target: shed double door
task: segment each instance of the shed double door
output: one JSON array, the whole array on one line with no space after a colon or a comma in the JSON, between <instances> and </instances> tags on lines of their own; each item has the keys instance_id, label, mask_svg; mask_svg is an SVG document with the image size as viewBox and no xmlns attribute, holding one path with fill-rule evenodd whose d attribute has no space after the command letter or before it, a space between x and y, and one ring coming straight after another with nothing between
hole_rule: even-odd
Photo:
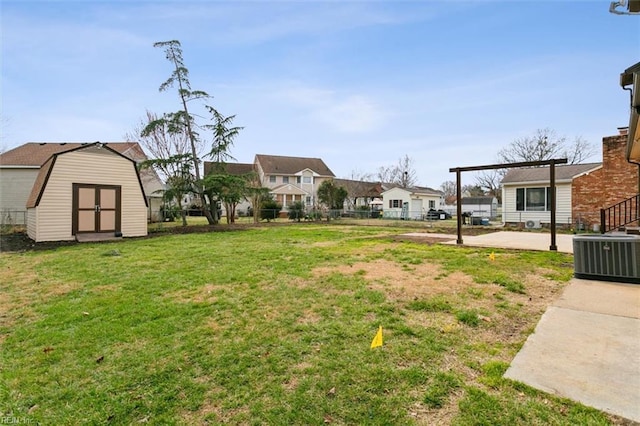
<instances>
[{"instance_id":1,"label":"shed double door","mask_svg":"<svg viewBox=\"0 0 640 426\"><path fill-rule=\"evenodd\" d=\"M120 231L121 221L121 186L103 185L73 184L73 234L84 233L114 233Z\"/></svg>"}]
</instances>

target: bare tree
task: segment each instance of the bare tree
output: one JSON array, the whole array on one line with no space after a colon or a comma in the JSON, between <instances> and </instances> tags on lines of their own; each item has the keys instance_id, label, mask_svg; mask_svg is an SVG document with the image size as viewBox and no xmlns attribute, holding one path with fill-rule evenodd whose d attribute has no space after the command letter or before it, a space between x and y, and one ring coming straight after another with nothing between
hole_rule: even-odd
<instances>
[{"instance_id":1,"label":"bare tree","mask_svg":"<svg viewBox=\"0 0 640 426\"><path fill-rule=\"evenodd\" d=\"M456 201L457 193L457 187L455 181L445 181L440 185L440 189L443 193L445 200L446 204L451 204Z\"/></svg>"},{"instance_id":2,"label":"bare tree","mask_svg":"<svg viewBox=\"0 0 640 426\"><path fill-rule=\"evenodd\" d=\"M576 164L592 156L595 152L595 147L580 137L576 137L571 143L565 136L558 137L555 131L545 127L545 129L538 129L533 136L529 137L518 138L498 152L498 160L502 163L506 163L548 160L554 158L567 158L569 164Z\"/></svg>"},{"instance_id":3,"label":"bare tree","mask_svg":"<svg viewBox=\"0 0 640 426\"><path fill-rule=\"evenodd\" d=\"M465 185L461 187L462 192L465 196L474 197L482 196L486 195L484 191L480 186L476 185Z\"/></svg>"},{"instance_id":4,"label":"bare tree","mask_svg":"<svg viewBox=\"0 0 640 426\"><path fill-rule=\"evenodd\" d=\"M557 136L554 130L547 128L536 130L532 136L516 139L497 153L498 163L513 163L518 162L541 161L557 158L567 158L569 164L578 164L588 159L596 153L595 147L581 137L575 137L573 141L569 141L566 136ZM494 196L501 201L501 182L508 169L493 170L481 172L476 175L475 184L488 194Z\"/></svg>"},{"instance_id":5,"label":"bare tree","mask_svg":"<svg viewBox=\"0 0 640 426\"><path fill-rule=\"evenodd\" d=\"M500 203L502 198L501 182L504 176L504 168L499 170L492 170L479 172L476 176L475 181L477 186L481 188L486 194L495 197Z\"/></svg>"},{"instance_id":6,"label":"bare tree","mask_svg":"<svg viewBox=\"0 0 640 426\"><path fill-rule=\"evenodd\" d=\"M413 165L413 159L406 155L400 158L397 164L385 167L380 167L377 176L380 182L397 184L404 188L415 186L417 182L417 174Z\"/></svg>"},{"instance_id":7,"label":"bare tree","mask_svg":"<svg viewBox=\"0 0 640 426\"><path fill-rule=\"evenodd\" d=\"M595 146L578 136L574 140L569 146L565 147L565 156L568 160L569 164L577 164L582 163L597 153L597 150Z\"/></svg>"},{"instance_id":8,"label":"bare tree","mask_svg":"<svg viewBox=\"0 0 640 426\"><path fill-rule=\"evenodd\" d=\"M183 157L187 155L191 155L190 140L184 132L170 132L167 124L155 126L151 131L143 136L140 135L150 122L157 122L159 119L158 115L147 110L146 113L146 119L142 119L138 125L132 131L125 134L125 140L138 142L149 156L154 159L166 159L173 158L177 156ZM169 177L181 175L184 169L183 165L176 162L159 162L154 168L165 182ZM196 147L198 154L202 149L202 143L198 143Z\"/></svg>"},{"instance_id":9,"label":"bare tree","mask_svg":"<svg viewBox=\"0 0 640 426\"><path fill-rule=\"evenodd\" d=\"M354 181L369 182L373 181L374 179L374 174L370 173L368 173L355 169L351 171L351 173L349 179Z\"/></svg>"},{"instance_id":10,"label":"bare tree","mask_svg":"<svg viewBox=\"0 0 640 426\"><path fill-rule=\"evenodd\" d=\"M3 115L0 115L0 153L2 153L6 151L7 150L6 143L7 136L9 135L8 130L10 123L10 119Z\"/></svg>"}]
</instances>

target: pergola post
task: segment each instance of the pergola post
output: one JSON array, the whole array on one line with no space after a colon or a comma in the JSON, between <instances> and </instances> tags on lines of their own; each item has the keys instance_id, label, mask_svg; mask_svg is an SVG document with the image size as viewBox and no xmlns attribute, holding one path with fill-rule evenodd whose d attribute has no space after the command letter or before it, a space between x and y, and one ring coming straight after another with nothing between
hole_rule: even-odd
<instances>
[{"instance_id":1,"label":"pergola post","mask_svg":"<svg viewBox=\"0 0 640 426\"><path fill-rule=\"evenodd\" d=\"M462 233L462 221L461 192L462 194L461 187L461 171L458 169L456 169L456 187L457 221L457 244L463 244Z\"/></svg>"},{"instance_id":2,"label":"pergola post","mask_svg":"<svg viewBox=\"0 0 640 426\"><path fill-rule=\"evenodd\" d=\"M550 205L551 233L551 244L549 249L552 251L557 251L556 236L556 205L555 164L555 160L550 160L550 184L551 188L550 201L551 207Z\"/></svg>"}]
</instances>

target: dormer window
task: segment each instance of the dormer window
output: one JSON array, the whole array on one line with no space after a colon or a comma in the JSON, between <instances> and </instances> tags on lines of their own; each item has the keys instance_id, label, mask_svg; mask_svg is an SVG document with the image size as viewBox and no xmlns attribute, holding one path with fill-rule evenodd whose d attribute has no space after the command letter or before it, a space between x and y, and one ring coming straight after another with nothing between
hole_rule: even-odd
<instances>
[{"instance_id":1,"label":"dormer window","mask_svg":"<svg viewBox=\"0 0 640 426\"><path fill-rule=\"evenodd\" d=\"M312 182L312 177L310 176L304 176L303 179L303 183L307 184L311 184Z\"/></svg>"}]
</instances>

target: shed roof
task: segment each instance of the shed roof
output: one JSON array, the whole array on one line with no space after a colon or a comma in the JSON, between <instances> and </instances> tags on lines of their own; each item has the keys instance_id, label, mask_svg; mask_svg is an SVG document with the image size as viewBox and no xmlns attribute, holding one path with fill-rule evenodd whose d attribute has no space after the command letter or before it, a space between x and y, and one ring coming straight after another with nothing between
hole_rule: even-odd
<instances>
[{"instance_id":1,"label":"shed roof","mask_svg":"<svg viewBox=\"0 0 640 426\"><path fill-rule=\"evenodd\" d=\"M63 142L59 143L29 142L0 154L0 167L5 166L41 167L52 155L59 153L94 144L97 142L73 143L69 143ZM108 143L101 143L117 152L137 161L145 160L146 156L137 142L106 142Z\"/></svg>"},{"instance_id":2,"label":"shed roof","mask_svg":"<svg viewBox=\"0 0 640 426\"><path fill-rule=\"evenodd\" d=\"M309 169L321 176L335 177L335 175L321 159L317 158L295 157L256 154L255 158L257 163L259 163L264 173L268 175L293 175L306 169Z\"/></svg>"},{"instance_id":3,"label":"shed roof","mask_svg":"<svg viewBox=\"0 0 640 426\"><path fill-rule=\"evenodd\" d=\"M443 192L432 188L416 186L405 188L398 186L393 186L382 193L385 193L393 189L399 189L403 190L412 194L428 195L435 196L442 196Z\"/></svg>"},{"instance_id":4,"label":"shed roof","mask_svg":"<svg viewBox=\"0 0 640 426\"><path fill-rule=\"evenodd\" d=\"M546 181L549 180L549 175L550 171L548 166L543 167L520 168L508 170L502 181L502 184L509 184ZM555 165L555 173L556 181L570 181L581 174L586 173L601 167L602 163L587 163L583 164L561 165Z\"/></svg>"},{"instance_id":5,"label":"shed roof","mask_svg":"<svg viewBox=\"0 0 640 426\"><path fill-rule=\"evenodd\" d=\"M462 204L489 205L494 203L492 202L496 201L497 202L496 198L491 196L479 196L475 197L462 197L461 201L461 205Z\"/></svg>"},{"instance_id":6,"label":"shed roof","mask_svg":"<svg viewBox=\"0 0 640 426\"><path fill-rule=\"evenodd\" d=\"M111 146L97 142L89 144L75 144L78 146L72 147L67 147L67 150L56 152L49 157L41 166L27 201L26 208L33 208L38 205L47 183L52 170L54 168L57 157L78 150L91 148L97 146L103 148L105 152L109 152L126 160L132 163L145 204L148 206L147 198L144 195L144 190L137 167L135 165L135 160L117 151Z\"/></svg>"}]
</instances>

